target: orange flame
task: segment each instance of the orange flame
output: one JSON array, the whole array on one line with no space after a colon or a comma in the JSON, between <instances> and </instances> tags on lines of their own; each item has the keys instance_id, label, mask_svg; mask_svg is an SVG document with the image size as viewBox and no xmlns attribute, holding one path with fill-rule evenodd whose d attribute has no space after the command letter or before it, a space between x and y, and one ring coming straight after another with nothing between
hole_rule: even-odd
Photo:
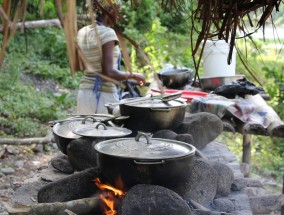
<instances>
[{"instance_id":1,"label":"orange flame","mask_svg":"<svg viewBox=\"0 0 284 215\"><path fill-rule=\"evenodd\" d=\"M116 196L121 197L125 195L125 192L116 188L106 184L102 184L99 178L95 178L94 181L97 187L102 190L107 190L108 192L107 198L101 194L100 196L101 200L105 203L108 208L109 209L105 209L104 213L106 214L104 215L116 215L117 213L117 212L114 208L114 196Z\"/></svg>"}]
</instances>

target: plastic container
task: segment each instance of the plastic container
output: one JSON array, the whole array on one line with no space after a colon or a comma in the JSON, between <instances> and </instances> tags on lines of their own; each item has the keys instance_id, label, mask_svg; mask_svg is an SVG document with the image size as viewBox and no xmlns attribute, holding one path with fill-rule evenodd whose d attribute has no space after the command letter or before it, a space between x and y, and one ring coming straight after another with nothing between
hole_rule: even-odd
<instances>
[{"instance_id":1,"label":"plastic container","mask_svg":"<svg viewBox=\"0 0 284 215\"><path fill-rule=\"evenodd\" d=\"M164 92L167 93L171 94L174 93L178 92L182 92L181 98L183 98L187 100L188 101L190 101L196 97L204 97L208 96L208 93L199 91L195 91L183 90L167 89L164 89ZM151 90L155 92L157 90L153 90L153 89Z\"/></svg>"},{"instance_id":2,"label":"plastic container","mask_svg":"<svg viewBox=\"0 0 284 215\"><path fill-rule=\"evenodd\" d=\"M223 40L212 40L207 41L204 48L203 59L204 77L208 78L213 77L222 77L233 76L235 75L236 61L236 53L235 48L233 51L231 63L232 64L228 65L227 60L229 53L229 44L227 43Z\"/></svg>"}]
</instances>

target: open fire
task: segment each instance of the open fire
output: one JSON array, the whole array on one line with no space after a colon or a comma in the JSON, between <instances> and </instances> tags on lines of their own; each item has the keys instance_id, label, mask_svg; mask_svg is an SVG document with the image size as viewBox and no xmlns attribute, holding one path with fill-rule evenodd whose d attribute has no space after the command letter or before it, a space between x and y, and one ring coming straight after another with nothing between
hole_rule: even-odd
<instances>
[{"instance_id":1,"label":"open fire","mask_svg":"<svg viewBox=\"0 0 284 215\"><path fill-rule=\"evenodd\" d=\"M97 187L101 190L107 192L104 194L100 194L100 198L104 203L105 204L104 209L104 214L107 215L115 215L117 214L117 210L115 210L115 197L122 198L126 194L125 192L114 187L113 186L101 183L100 179L99 178L95 178L94 181Z\"/></svg>"}]
</instances>

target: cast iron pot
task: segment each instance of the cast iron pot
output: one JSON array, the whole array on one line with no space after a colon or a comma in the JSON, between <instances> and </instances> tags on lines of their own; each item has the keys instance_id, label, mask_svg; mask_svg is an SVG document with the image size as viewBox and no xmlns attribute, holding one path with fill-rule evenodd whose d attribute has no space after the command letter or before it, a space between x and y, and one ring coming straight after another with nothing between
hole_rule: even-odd
<instances>
[{"instance_id":1,"label":"cast iron pot","mask_svg":"<svg viewBox=\"0 0 284 215\"><path fill-rule=\"evenodd\" d=\"M129 116L129 119L125 120L125 127L130 129L134 131L153 132L164 129L175 129L183 122L185 114L187 104L185 101L178 99L170 101L165 102L161 100L157 99L155 100L148 100L135 103L123 104L119 105L121 115Z\"/></svg>"},{"instance_id":2,"label":"cast iron pot","mask_svg":"<svg viewBox=\"0 0 284 215\"><path fill-rule=\"evenodd\" d=\"M93 124L96 122L104 122L116 119L113 115L105 114L95 114L93 115L85 115L74 117L69 118L62 120L50 122L50 124L51 124L55 142L58 146L59 150L65 154L67 154L67 150L66 150L69 143L73 140L80 138L81 136L74 133L73 132L74 129L78 128L83 125L88 124Z\"/></svg>"},{"instance_id":3,"label":"cast iron pot","mask_svg":"<svg viewBox=\"0 0 284 215\"><path fill-rule=\"evenodd\" d=\"M183 184L187 182L192 170L195 151L195 147L189 144L179 141L156 138L150 138L145 134L138 133L138 135L134 138L126 138L114 139L100 142L95 145L95 149L98 154L97 159L98 159L97 164L103 175L112 185L119 179L121 179L126 190L137 184L152 184L173 188L177 185Z\"/></svg>"},{"instance_id":4,"label":"cast iron pot","mask_svg":"<svg viewBox=\"0 0 284 215\"><path fill-rule=\"evenodd\" d=\"M192 78L193 78L193 74L192 70L186 69L171 69L158 73L157 73L159 78L162 82L164 86L170 89L181 89L191 82Z\"/></svg>"}]
</instances>

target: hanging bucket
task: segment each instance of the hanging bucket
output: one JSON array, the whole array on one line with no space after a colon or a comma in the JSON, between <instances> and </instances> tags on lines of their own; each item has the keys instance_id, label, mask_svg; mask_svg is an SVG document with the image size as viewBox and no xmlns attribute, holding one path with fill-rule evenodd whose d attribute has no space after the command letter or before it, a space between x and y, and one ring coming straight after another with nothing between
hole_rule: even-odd
<instances>
[{"instance_id":1,"label":"hanging bucket","mask_svg":"<svg viewBox=\"0 0 284 215\"><path fill-rule=\"evenodd\" d=\"M230 66L229 64L228 66L227 60L229 53L229 44L227 43L223 40L211 40L206 42L204 49L203 55L203 59L204 77L222 77L233 76L235 75L236 61L236 52L234 48L233 52L232 57Z\"/></svg>"}]
</instances>

